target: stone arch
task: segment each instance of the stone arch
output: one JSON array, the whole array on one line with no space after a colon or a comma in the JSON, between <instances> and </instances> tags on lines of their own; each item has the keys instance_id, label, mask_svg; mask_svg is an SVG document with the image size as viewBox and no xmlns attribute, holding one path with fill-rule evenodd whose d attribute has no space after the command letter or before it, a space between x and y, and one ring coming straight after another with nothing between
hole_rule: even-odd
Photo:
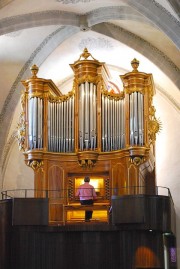
<instances>
[{"instance_id":1,"label":"stone arch","mask_svg":"<svg viewBox=\"0 0 180 269\"><path fill-rule=\"evenodd\" d=\"M62 11L58 10L51 10L39 12L35 12L6 18L0 20L1 27L0 34L5 34L10 32L33 27L48 25L69 25L73 26L80 27L82 19L87 22L88 27L107 21L118 19L125 19L142 21L144 15L144 20L150 22L157 27L169 37L179 49L180 47L180 39L179 41L180 32L179 21L174 18L168 11L154 0L126 0L126 4L130 7L106 7L94 10L85 15L79 15L75 13Z\"/></svg>"},{"instance_id":2,"label":"stone arch","mask_svg":"<svg viewBox=\"0 0 180 269\"><path fill-rule=\"evenodd\" d=\"M155 47L148 42L136 35L120 27L110 23L104 23L93 26L92 29L94 31L110 37L121 42L142 54L162 70L175 84L179 89L180 86L180 73L179 69L165 54Z\"/></svg>"}]
</instances>

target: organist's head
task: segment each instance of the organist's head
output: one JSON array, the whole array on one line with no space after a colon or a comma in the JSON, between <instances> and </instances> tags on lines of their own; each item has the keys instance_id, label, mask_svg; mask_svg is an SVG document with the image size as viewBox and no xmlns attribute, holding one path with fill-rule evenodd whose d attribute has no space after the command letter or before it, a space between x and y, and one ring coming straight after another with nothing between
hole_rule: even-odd
<instances>
[{"instance_id":1,"label":"organist's head","mask_svg":"<svg viewBox=\"0 0 180 269\"><path fill-rule=\"evenodd\" d=\"M89 176L85 176L84 178L84 182L90 182L90 177Z\"/></svg>"}]
</instances>

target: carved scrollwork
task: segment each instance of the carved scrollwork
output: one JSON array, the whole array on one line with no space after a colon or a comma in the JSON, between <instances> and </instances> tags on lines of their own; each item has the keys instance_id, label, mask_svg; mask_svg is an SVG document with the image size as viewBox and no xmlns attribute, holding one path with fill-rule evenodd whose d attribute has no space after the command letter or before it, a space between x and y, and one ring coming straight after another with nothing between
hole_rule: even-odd
<instances>
[{"instance_id":1,"label":"carved scrollwork","mask_svg":"<svg viewBox=\"0 0 180 269\"><path fill-rule=\"evenodd\" d=\"M141 156L134 156L136 157L131 157L130 160L130 162L134 164L135 166L139 166L141 164L145 161L145 158Z\"/></svg>"},{"instance_id":2,"label":"carved scrollwork","mask_svg":"<svg viewBox=\"0 0 180 269\"><path fill-rule=\"evenodd\" d=\"M18 142L19 150L21 151L25 151L25 136L26 138L25 133L26 133L25 130L25 113L23 112L20 113L20 118L19 122L17 126L17 137L16 135Z\"/></svg>"},{"instance_id":3,"label":"carved scrollwork","mask_svg":"<svg viewBox=\"0 0 180 269\"><path fill-rule=\"evenodd\" d=\"M104 86L102 90L103 91L101 91L103 95L104 95L108 98L111 99L120 100L124 99L125 95L124 92L118 93L114 93L113 91L109 91L105 89L104 90Z\"/></svg>"},{"instance_id":4,"label":"carved scrollwork","mask_svg":"<svg viewBox=\"0 0 180 269\"><path fill-rule=\"evenodd\" d=\"M75 81L77 84L81 84L85 82L86 81L90 83L98 84L101 80L101 77L99 75L95 76L90 76L92 75L85 74L84 76L80 77L75 77Z\"/></svg>"},{"instance_id":5,"label":"carved scrollwork","mask_svg":"<svg viewBox=\"0 0 180 269\"><path fill-rule=\"evenodd\" d=\"M41 168L42 168L43 164L43 161L39 160L31 160L27 162L28 163L26 164L34 170Z\"/></svg>"},{"instance_id":6,"label":"carved scrollwork","mask_svg":"<svg viewBox=\"0 0 180 269\"><path fill-rule=\"evenodd\" d=\"M54 96L50 94L49 94L48 98L49 96L49 101L52 102L61 103L61 102L69 100L74 94L75 96L75 91L74 86L72 90L73 91L68 92L68 94L60 96Z\"/></svg>"},{"instance_id":7,"label":"carved scrollwork","mask_svg":"<svg viewBox=\"0 0 180 269\"><path fill-rule=\"evenodd\" d=\"M89 168L89 169L94 167L98 158L98 153L96 152L79 152L78 155L78 162L81 167L86 169Z\"/></svg>"},{"instance_id":8,"label":"carved scrollwork","mask_svg":"<svg viewBox=\"0 0 180 269\"><path fill-rule=\"evenodd\" d=\"M149 110L150 120L149 118L148 127L148 132L150 144L154 144L156 140L156 134L159 133L162 128L162 125L159 119L156 119L155 115L155 111L156 111L154 107L155 106L151 106Z\"/></svg>"},{"instance_id":9,"label":"carved scrollwork","mask_svg":"<svg viewBox=\"0 0 180 269\"><path fill-rule=\"evenodd\" d=\"M23 92L21 96L21 106L22 112L20 113L19 122L17 125L17 130L15 138L16 137L18 141L19 150L21 151L25 151L25 140L26 134L25 117L25 102L26 96L24 92Z\"/></svg>"},{"instance_id":10,"label":"carved scrollwork","mask_svg":"<svg viewBox=\"0 0 180 269\"><path fill-rule=\"evenodd\" d=\"M91 168L95 166L96 161L95 160L85 159L83 160L79 160L79 165L83 168Z\"/></svg>"}]
</instances>

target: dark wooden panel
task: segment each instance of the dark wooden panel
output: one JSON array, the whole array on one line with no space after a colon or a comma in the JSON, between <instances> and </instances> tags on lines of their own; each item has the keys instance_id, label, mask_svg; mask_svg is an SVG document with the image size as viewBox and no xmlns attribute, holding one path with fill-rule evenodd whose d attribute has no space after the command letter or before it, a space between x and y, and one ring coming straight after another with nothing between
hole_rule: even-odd
<instances>
[{"instance_id":1,"label":"dark wooden panel","mask_svg":"<svg viewBox=\"0 0 180 269\"><path fill-rule=\"evenodd\" d=\"M138 197L138 199L135 199L134 196L126 195L128 196L123 196L123 198L120 196L112 196L112 221L114 224L123 223L144 223L145 219L144 201L144 197Z\"/></svg>"},{"instance_id":2,"label":"dark wooden panel","mask_svg":"<svg viewBox=\"0 0 180 269\"><path fill-rule=\"evenodd\" d=\"M156 230L164 232L171 232L175 233L175 217L174 208L171 200L169 196L146 195L131 195L127 196L112 196L112 224L127 224L126 228L139 229L152 230ZM131 225L136 224L136 227Z\"/></svg>"},{"instance_id":3,"label":"dark wooden panel","mask_svg":"<svg viewBox=\"0 0 180 269\"><path fill-rule=\"evenodd\" d=\"M48 225L48 199L42 198L14 198L13 201L13 209L12 213L13 219L13 225Z\"/></svg>"},{"instance_id":4,"label":"dark wooden panel","mask_svg":"<svg viewBox=\"0 0 180 269\"><path fill-rule=\"evenodd\" d=\"M18 226L14 226L12 245L12 265L11 269L37 269L41 268L46 269L73 269L71 268L78 269L120 269L152 268L164 268L162 233L153 234L149 232L139 231L97 231L95 228L94 231L83 230L83 226L81 231L68 231L68 227L57 229L49 228L49 231L41 228L32 230L24 228Z\"/></svg>"},{"instance_id":5,"label":"dark wooden panel","mask_svg":"<svg viewBox=\"0 0 180 269\"><path fill-rule=\"evenodd\" d=\"M5 269L9 269L10 263L10 259L9 259L11 251L11 244L10 246L11 238L12 219L12 200L8 199L10 200L6 200L0 201L0 268Z\"/></svg>"}]
</instances>

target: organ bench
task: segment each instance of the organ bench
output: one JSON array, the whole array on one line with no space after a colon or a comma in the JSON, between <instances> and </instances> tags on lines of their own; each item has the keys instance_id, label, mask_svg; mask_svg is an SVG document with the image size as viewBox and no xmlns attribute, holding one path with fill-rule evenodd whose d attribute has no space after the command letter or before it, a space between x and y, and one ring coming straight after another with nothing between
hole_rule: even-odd
<instances>
[{"instance_id":1,"label":"organ bench","mask_svg":"<svg viewBox=\"0 0 180 269\"><path fill-rule=\"evenodd\" d=\"M85 211L105 211L106 216L107 220L108 223L109 221L109 208L110 208L109 204L100 204L88 205L72 204L67 204L69 205L64 205L64 224L66 224L68 222L77 221L77 220L69 218L68 217L68 212ZM78 219L78 221L82 221L82 219Z\"/></svg>"}]
</instances>

